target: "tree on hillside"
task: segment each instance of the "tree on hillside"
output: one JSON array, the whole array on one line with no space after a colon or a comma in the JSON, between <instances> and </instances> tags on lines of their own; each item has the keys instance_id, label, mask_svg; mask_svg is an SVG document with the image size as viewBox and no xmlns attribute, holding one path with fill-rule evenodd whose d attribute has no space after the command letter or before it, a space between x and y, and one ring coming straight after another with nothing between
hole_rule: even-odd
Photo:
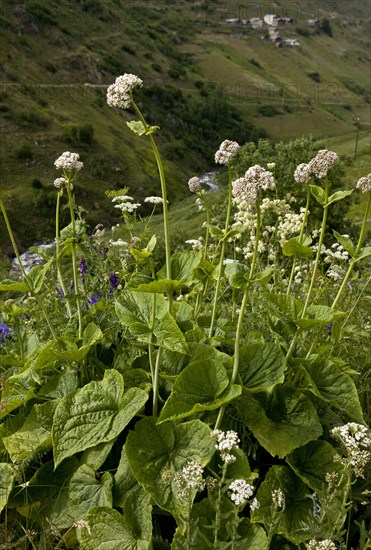
<instances>
[{"instance_id":1,"label":"tree on hillside","mask_svg":"<svg viewBox=\"0 0 371 550\"><path fill-rule=\"evenodd\" d=\"M333 36L332 29L329 19L325 18L322 20L321 27L324 33L331 37Z\"/></svg>"}]
</instances>

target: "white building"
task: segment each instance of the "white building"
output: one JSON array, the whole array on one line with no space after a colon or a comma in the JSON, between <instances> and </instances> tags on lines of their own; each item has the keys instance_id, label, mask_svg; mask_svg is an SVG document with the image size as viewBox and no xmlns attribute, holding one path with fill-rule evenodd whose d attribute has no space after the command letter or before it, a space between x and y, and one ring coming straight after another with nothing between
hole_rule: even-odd
<instances>
[{"instance_id":1,"label":"white building","mask_svg":"<svg viewBox=\"0 0 371 550\"><path fill-rule=\"evenodd\" d=\"M273 26L277 26L279 22L279 18L277 15L273 14L268 14L264 15L264 22L268 25Z\"/></svg>"}]
</instances>

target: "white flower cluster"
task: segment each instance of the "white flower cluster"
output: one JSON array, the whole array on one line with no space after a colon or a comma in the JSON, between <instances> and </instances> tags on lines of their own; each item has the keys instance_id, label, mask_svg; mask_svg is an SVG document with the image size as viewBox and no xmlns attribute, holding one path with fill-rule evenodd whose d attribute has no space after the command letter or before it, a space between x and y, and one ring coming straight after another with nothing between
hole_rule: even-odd
<instances>
[{"instance_id":1,"label":"white flower cluster","mask_svg":"<svg viewBox=\"0 0 371 550\"><path fill-rule=\"evenodd\" d=\"M116 241L110 240L109 243L112 246L128 248L129 247L129 243L125 241L124 241L120 238Z\"/></svg>"},{"instance_id":2,"label":"white flower cluster","mask_svg":"<svg viewBox=\"0 0 371 550\"><path fill-rule=\"evenodd\" d=\"M130 202L134 200L132 197L125 195L116 195L112 200L112 202L118 202L118 204L115 204L114 207L120 209L123 214L125 213L129 213L130 214L136 211L141 205L140 203L136 203Z\"/></svg>"},{"instance_id":3,"label":"white flower cluster","mask_svg":"<svg viewBox=\"0 0 371 550\"><path fill-rule=\"evenodd\" d=\"M199 211L201 212L206 211L206 209L203 200L199 197L197 197L195 201Z\"/></svg>"},{"instance_id":4,"label":"white flower cluster","mask_svg":"<svg viewBox=\"0 0 371 550\"><path fill-rule=\"evenodd\" d=\"M260 253L267 252L269 261L275 262L275 254L271 237L275 236L278 241L282 244L293 235L300 232L303 220L306 211L301 207L299 215L291 208L290 203L295 202L295 198L291 196L284 200L264 198L261 205L261 213L262 219L268 221L262 228L261 238L258 244ZM253 210L253 206L247 202L239 199L234 199L234 203L237 207L237 211L234 217L236 221L231 228L236 229L240 229L242 234L244 232L249 232L249 240L242 251L246 260L252 257L255 244L255 237L256 215Z\"/></svg>"},{"instance_id":5,"label":"white flower cluster","mask_svg":"<svg viewBox=\"0 0 371 550\"><path fill-rule=\"evenodd\" d=\"M322 178L326 176L328 172L339 159L338 155L334 152L325 149L318 151L316 156L309 161L309 163L302 163L297 166L294 172L294 178L297 183L307 183L313 173L317 178Z\"/></svg>"},{"instance_id":6,"label":"white flower cluster","mask_svg":"<svg viewBox=\"0 0 371 550\"><path fill-rule=\"evenodd\" d=\"M257 194L260 189L264 190L274 188L275 185L272 173L266 170L259 165L254 165L247 170L244 176L236 180L232 184L232 190L233 196L249 203L256 201Z\"/></svg>"},{"instance_id":7,"label":"white flower cluster","mask_svg":"<svg viewBox=\"0 0 371 550\"><path fill-rule=\"evenodd\" d=\"M54 162L55 168L65 170L66 172L70 172L74 170L78 171L82 169L84 165L79 159L79 154L66 151Z\"/></svg>"},{"instance_id":8,"label":"white flower cluster","mask_svg":"<svg viewBox=\"0 0 371 550\"><path fill-rule=\"evenodd\" d=\"M211 435L215 438L217 442L215 448L220 452L222 460L227 464L235 462L236 457L227 452L230 451L235 447L238 447L238 443L240 442L238 435L235 431L230 430L226 432L217 429L213 431Z\"/></svg>"},{"instance_id":9,"label":"white flower cluster","mask_svg":"<svg viewBox=\"0 0 371 550\"><path fill-rule=\"evenodd\" d=\"M63 177L61 177L54 180L54 185L58 191L65 189L67 186L67 180ZM71 182L70 184L70 188L71 190L73 189L73 185Z\"/></svg>"},{"instance_id":10,"label":"white flower cluster","mask_svg":"<svg viewBox=\"0 0 371 550\"><path fill-rule=\"evenodd\" d=\"M244 479L238 479L234 481L229 485L229 490L231 491L230 498L237 506L243 504L253 495L254 487L246 482Z\"/></svg>"},{"instance_id":11,"label":"white flower cluster","mask_svg":"<svg viewBox=\"0 0 371 550\"><path fill-rule=\"evenodd\" d=\"M362 191L364 193L371 191L371 173L367 174L369 175L360 178L357 183L356 187Z\"/></svg>"},{"instance_id":12,"label":"white flower cluster","mask_svg":"<svg viewBox=\"0 0 371 550\"><path fill-rule=\"evenodd\" d=\"M345 270L340 266L336 264L332 264L330 268L327 270L326 275L335 282L337 282L343 279L345 275Z\"/></svg>"},{"instance_id":13,"label":"white flower cluster","mask_svg":"<svg viewBox=\"0 0 371 550\"><path fill-rule=\"evenodd\" d=\"M348 262L350 259L349 254L344 248L341 244L336 242L337 243L332 244L330 249L326 249L325 252L326 256L324 260L325 263L331 264L335 260ZM343 235L344 237L348 237L348 235Z\"/></svg>"},{"instance_id":14,"label":"white flower cluster","mask_svg":"<svg viewBox=\"0 0 371 550\"><path fill-rule=\"evenodd\" d=\"M370 430L363 425L352 422L339 427L332 428L332 433L340 439L345 449L347 457L342 462L353 470L357 477L364 477L364 468L371 458L371 452L368 450L363 450L361 447L371 449L371 441Z\"/></svg>"},{"instance_id":15,"label":"white flower cluster","mask_svg":"<svg viewBox=\"0 0 371 550\"><path fill-rule=\"evenodd\" d=\"M317 155L309 162L310 171L317 177L321 178L325 177L329 171L339 159L338 155L334 152L325 149L318 151Z\"/></svg>"},{"instance_id":16,"label":"white flower cluster","mask_svg":"<svg viewBox=\"0 0 371 550\"><path fill-rule=\"evenodd\" d=\"M202 186L199 178L195 176L195 177L190 178L188 182L189 191L193 193L196 193L201 191L202 190Z\"/></svg>"},{"instance_id":17,"label":"white flower cluster","mask_svg":"<svg viewBox=\"0 0 371 550\"><path fill-rule=\"evenodd\" d=\"M310 178L311 174L310 165L305 163L300 163L297 167L294 173L294 178L297 183L307 183Z\"/></svg>"},{"instance_id":18,"label":"white flower cluster","mask_svg":"<svg viewBox=\"0 0 371 550\"><path fill-rule=\"evenodd\" d=\"M201 241L203 240L201 236L199 239L190 239L185 241L186 244L188 244L192 245L192 249L195 250L203 250L204 246L203 242Z\"/></svg>"},{"instance_id":19,"label":"white flower cluster","mask_svg":"<svg viewBox=\"0 0 371 550\"><path fill-rule=\"evenodd\" d=\"M224 140L221 144L218 150L215 154L215 163L224 165L228 165L230 161L236 154L240 147L238 143L234 141L228 140Z\"/></svg>"},{"instance_id":20,"label":"white flower cluster","mask_svg":"<svg viewBox=\"0 0 371 550\"><path fill-rule=\"evenodd\" d=\"M162 197L156 196L149 196L145 198L144 201L146 203L155 204L153 205L163 204L163 201Z\"/></svg>"},{"instance_id":21,"label":"white flower cluster","mask_svg":"<svg viewBox=\"0 0 371 550\"><path fill-rule=\"evenodd\" d=\"M193 460L185 465L180 472L176 473L173 478L174 490L175 495L180 499L184 500L188 498L190 488L191 489L195 489L198 491L202 491L205 487L205 482L202 478L203 470L202 466Z\"/></svg>"},{"instance_id":22,"label":"white flower cluster","mask_svg":"<svg viewBox=\"0 0 371 550\"><path fill-rule=\"evenodd\" d=\"M306 549L309 550L336 550L336 546L330 539L326 539L321 541L318 541L314 539L313 539L306 543Z\"/></svg>"},{"instance_id":23,"label":"white flower cluster","mask_svg":"<svg viewBox=\"0 0 371 550\"><path fill-rule=\"evenodd\" d=\"M116 78L115 83L109 86L107 90L107 102L109 106L114 107L118 107L124 109L130 107L131 97L131 93L133 89L137 86L142 87L143 82L140 78L133 74L127 73L123 75Z\"/></svg>"},{"instance_id":24,"label":"white flower cluster","mask_svg":"<svg viewBox=\"0 0 371 550\"><path fill-rule=\"evenodd\" d=\"M285 497L283 491L280 489L275 489L277 490L273 490L271 495L272 497L272 502L275 507L280 508L284 508L285 506Z\"/></svg>"}]
</instances>

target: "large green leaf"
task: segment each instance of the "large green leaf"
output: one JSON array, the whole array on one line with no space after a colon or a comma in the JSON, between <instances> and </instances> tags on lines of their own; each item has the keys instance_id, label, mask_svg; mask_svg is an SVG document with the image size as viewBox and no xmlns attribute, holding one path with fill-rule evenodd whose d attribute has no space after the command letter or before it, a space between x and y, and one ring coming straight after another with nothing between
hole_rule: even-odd
<instances>
[{"instance_id":1,"label":"large green leaf","mask_svg":"<svg viewBox=\"0 0 371 550\"><path fill-rule=\"evenodd\" d=\"M362 408L359 399L357 389L351 377L345 372L334 362L320 356L313 356L310 360L305 363L304 367L309 380L308 388L316 395L332 405L345 412L357 422L364 423Z\"/></svg>"},{"instance_id":2,"label":"large green leaf","mask_svg":"<svg viewBox=\"0 0 371 550\"><path fill-rule=\"evenodd\" d=\"M322 440L308 442L308 444L295 450L286 457L287 462L298 476L312 489L318 493L323 492L324 486L327 482L325 480L326 474L338 473L337 485L341 485L340 489L348 491L349 479L346 467L340 460L341 457L331 444Z\"/></svg>"},{"instance_id":3,"label":"large green leaf","mask_svg":"<svg viewBox=\"0 0 371 550\"><path fill-rule=\"evenodd\" d=\"M54 459L56 467L66 458L86 449L93 447L99 443L110 441L116 437L142 407L148 398L147 393L138 388L131 388L124 394L124 383L121 374L115 370L107 370L102 381L93 381L82 388L64 398L58 406L54 415L52 433L54 448Z\"/></svg>"},{"instance_id":4,"label":"large green leaf","mask_svg":"<svg viewBox=\"0 0 371 550\"><path fill-rule=\"evenodd\" d=\"M194 280L194 271L198 266L202 258L202 252L192 250L190 251L173 253L170 260L171 264L171 278L179 281L185 285L191 285ZM163 267L157 275L162 279L166 278L166 271Z\"/></svg>"},{"instance_id":5,"label":"large green leaf","mask_svg":"<svg viewBox=\"0 0 371 550\"><path fill-rule=\"evenodd\" d=\"M316 185L309 185L310 190L312 194L320 205L325 206L326 202L326 197L324 189Z\"/></svg>"},{"instance_id":6,"label":"large green leaf","mask_svg":"<svg viewBox=\"0 0 371 550\"><path fill-rule=\"evenodd\" d=\"M153 333L156 338L155 343L159 346L168 349L168 350L183 353L187 353L188 350L187 343L183 334L171 314L167 312L162 318L156 322L153 331Z\"/></svg>"},{"instance_id":7,"label":"large green leaf","mask_svg":"<svg viewBox=\"0 0 371 550\"><path fill-rule=\"evenodd\" d=\"M240 349L239 372L243 385L247 390L255 392L260 392L264 390L271 392L275 385L283 383L284 379L284 372L286 368L286 362L285 357L280 348L277 344L266 343L262 344L258 343L245 346Z\"/></svg>"},{"instance_id":8,"label":"large green leaf","mask_svg":"<svg viewBox=\"0 0 371 550\"><path fill-rule=\"evenodd\" d=\"M9 500L9 507L20 508L22 514L27 516L41 524L45 528L50 527L50 523L61 529L70 527L72 522L69 506L68 488L70 479L79 466L79 462L74 458L69 458L53 471L53 462L44 463L22 489L18 486L13 490Z\"/></svg>"},{"instance_id":9,"label":"large green leaf","mask_svg":"<svg viewBox=\"0 0 371 550\"><path fill-rule=\"evenodd\" d=\"M253 511L251 515L251 521L255 523L263 523L267 531L274 527L275 534L281 534L296 544L299 544L311 537L307 525L310 521L310 513L313 508L313 502L309 494L308 488L287 466L272 466L268 472L265 479L258 490L256 497L260 504L260 508ZM281 508L276 516L272 502L272 491L280 490L283 492L285 500L285 506L283 510Z\"/></svg>"},{"instance_id":10,"label":"large green leaf","mask_svg":"<svg viewBox=\"0 0 371 550\"><path fill-rule=\"evenodd\" d=\"M159 421L172 420L180 419L205 410L214 410L219 408L241 394L241 386L235 384L229 387L229 378L225 368L222 363L210 359L193 362L189 365L178 375L171 394L165 404L160 414Z\"/></svg>"},{"instance_id":11,"label":"large green leaf","mask_svg":"<svg viewBox=\"0 0 371 550\"><path fill-rule=\"evenodd\" d=\"M87 465L82 465L75 471L70 480L69 484L68 495L69 501L68 510L71 515L71 521L77 521L85 517L88 512L93 508L99 506L103 506L112 507L112 495L113 477L110 472L105 472L99 480L96 477L95 469Z\"/></svg>"},{"instance_id":12,"label":"large green leaf","mask_svg":"<svg viewBox=\"0 0 371 550\"><path fill-rule=\"evenodd\" d=\"M127 456L126 451L126 445L124 445L122 449L121 457L117 471L114 477L113 496L113 500L114 506L120 507L124 508L125 501L128 496L138 487L138 483L131 470Z\"/></svg>"},{"instance_id":13,"label":"large green leaf","mask_svg":"<svg viewBox=\"0 0 371 550\"><path fill-rule=\"evenodd\" d=\"M143 342L149 342L152 336L155 336L153 343L170 350L185 353L187 352L187 345L183 334L174 319L168 311L167 302L162 294L133 291L126 291L122 303L116 303L116 312L121 323L128 328L133 335Z\"/></svg>"},{"instance_id":14,"label":"large green leaf","mask_svg":"<svg viewBox=\"0 0 371 550\"><path fill-rule=\"evenodd\" d=\"M310 258L313 254L313 249L308 246L304 245L304 244L301 240L300 236L296 236L298 237L294 237L283 243L282 248L283 254L289 257L293 256L296 258Z\"/></svg>"},{"instance_id":15,"label":"large green leaf","mask_svg":"<svg viewBox=\"0 0 371 550\"><path fill-rule=\"evenodd\" d=\"M126 443L126 451L130 466L137 480L151 495L156 503L162 508L171 512L180 523L188 504L176 498L169 483L163 477L163 473L172 475L181 470L188 461L194 460L203 466L207 464L215 452L215 439L211 437L211 429L199 420L195 420L178 424L171 422L156 424L156 418L147 417L136 423L134 431L129 433Z\"/></svg>"},{"instance_id":16,"label":"large green leaf","mask_svg":"<svg viewBox=\"0 0 371 550\"><path fill-rule=\"evenodd\" d=\"M11 435L3 439L4 444L13 462L17 462L24 459L33 454L38 452L47 450L52 445L51 434L53 416L58 403L54 400L40 405L34 405L34 406L20 429Z\"/></svg>"},{"instance_id":17,"label":"large green leaf","mask_svg":"<svg viewBox=\"0 0 371 550\"><path fill-rule=\"evenodd\" d=\"M351 195L353 193L354 189L350 189L352 190L343 190L334 192L333 194L329 196L327 201L327 205L329 205L333 203L341 200L346 197Z\"/></svg>"},{"instance_id":18,"label":"large green leaf","mask_svg":"<svg viewBox=\"0 0 371 550\"><path fill-rule=\"evenodd\" d=\"M118 511L105 507L101 507L93 508L88 514L86 518L89 525L89 530L85 527L80 529L78 535L81 550L147 550L151 549L152 527L150 496L142 490L135 492L131 498L127 500L126 504L125 515L121 515Z\"/></svg>"},{"instance_id":19,"label":"large green leaf","mask_svg":"<svg viewBox=\"0 0 371 550\"><path fill-rule=\"evenodd\" d=\"M307 317L303 318L295 319L295 323L302 329L307 329L313 327L323 327L330 323L335 321L345 316L347 313L335 310L330 307L321 305L312 305L308 307L305 316Z\"/></svg>"},{"instance_id":20,"label":"large green leaf","mask_svg":"<svg viewBox=\"0 0 371 550\"><path fill-rule=\"evenodd\" d=\"M319 437L322 433L322 427L314 406L310 400L302 393L289 388L278 386L271 397L266 394L254 396L244 389L243 394L236 404L241 419L250 429L263 447L274 456L282 458L295 449Z\"/></svg>"},{"instance_id":21,"label":"large green leaf","mask_svg":"<svg viewBox=\"0 0 371 550\"><path fill-rule=\"evenodd\" d=\"M303 304L298 300L292 296L285 295L281 294L271 294L269 293L264 295L268 305L269 309L274 316L277 317L283 322L291 327L296 330L295 320L300 317L300 314L303 308Z\"/></svg>"},{"instance_id":22,"label":"large green leaf","mask_svg":"<svg viewBox=\"0 0 371 550\"><path fill-rule=\"evenodd\" d=\"M225 268L225 275L228 277L229 283L232 287L232 288L243 289L247 286L249 277L249 270L247 266L243 264L237 262L233 262L228 264Z\"/></svg>"},{"instance_id":23,"label":"large green leaf","mask_svg":"<svg viewBox=\"0 0 371 550\"><path fill-rule=\"evenodd\" d=\"M28 284L26 282L22 281L14 281L7 279L5 279L0 282L0 291L11 292L9 291L17 292L26 293L30 292L30 288Z\"/></svg>"},{"instance_id":24,"label":"large green leaf","mask_svg":"<svg viewBox=\"0 0 371 550\"><path fill-rule=\"evenodd\" d=\"M4 508L7 504L8 498L12 489L15 478L15 472L14 467L10 464L4 463L0 463L0 513Z\"/></svg>"},{"instance_id":25,"label":"large green leaf","mask_svg":"<svg viewBox=\"0 0 371 550\"><path fill-rule=\"evenodd\" d=\"M4 418L9 413L25 403L34 397L36 383L29 369L28 371L21 372L9 377L5 383L1 395L0 419Z\"/></svg>"}]
</instances>

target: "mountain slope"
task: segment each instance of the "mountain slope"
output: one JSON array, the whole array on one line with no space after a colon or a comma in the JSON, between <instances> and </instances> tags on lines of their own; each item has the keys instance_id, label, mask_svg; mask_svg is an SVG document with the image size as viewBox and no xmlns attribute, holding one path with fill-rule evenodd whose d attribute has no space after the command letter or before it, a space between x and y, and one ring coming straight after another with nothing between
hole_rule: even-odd
<instances>
[{"instance_id":1,"label":"mountain slope","mask_svg":"<svg viewBox=\"0 0 371 550\"><path fill-rule=\"evenodd\" d=\"M316 137L336 138L344 135L353 141L357 123L361 139L369 128L369 56L367 33L368 6L360 0L353 1L351 11L345 2L322 2L315 14L311 2L300 2L300 8L276 4L276 14L295 18L294 22L278 28L282 37L299 39L300 46L277 48L269 38L269 25L254 30L240 22L226 23L226 19L235 16L239 19L264 16L264 5L250 4L238 8L236 3L215 1L81 0L76 2L37 0L18 2L4 0L0 14L1 36L0 78L1 160L0 188L13 222L21 210L27 212L24 222L16 227L17 240L24 246L53 233L54 192L52 183L57 174L52 162L65 150L79 151L86 167L77 188L78 199L88 210L91 223L113 221L113 209L102 193L103 189L127 186L137 199L159 192L155 165L146 142L133 136L124 124L133 117L130 112L118 112L106 106L105 89L120 73L133 72L144 80L144 88L136 96L149 122L162 127L157 137L161 151L166 159L170 203L186 195L188 176L213 166L213 153L222 139L229 138L242 142L266 135L284 140L310 133ZM319 28L311 28L306 21L313 17L330 22L332 37ZM0 225L0 238L4 242L4 228Z\"/></svg>"}]
</instances>

